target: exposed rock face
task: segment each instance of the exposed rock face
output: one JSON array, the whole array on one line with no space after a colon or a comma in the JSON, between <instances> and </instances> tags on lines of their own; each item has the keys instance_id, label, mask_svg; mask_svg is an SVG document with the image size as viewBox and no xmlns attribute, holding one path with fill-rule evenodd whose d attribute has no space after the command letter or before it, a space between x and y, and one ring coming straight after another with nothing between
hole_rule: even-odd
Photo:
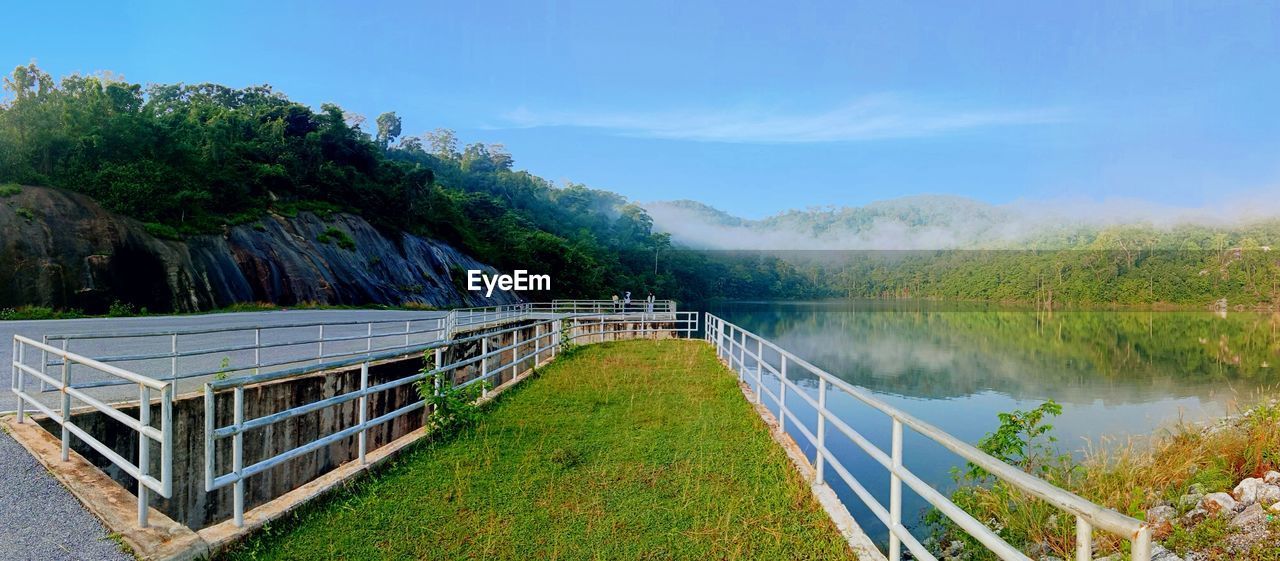
<instances>
[{"instance_id":1,"label":"exposed rock face","mask_svg":"<svg viewBox=\"0 0 1280 561\"><path fill-rule=\"evenodd\" d=\"M453 279L466 269L494 270L444 243L407 234L383 234L360 217L337 213L327 220L306 212L292 218L265 216L260 222L228 228L220 235L195 236L184 241L163 240L149 234L143 224L108 212L88 197L56 189L25 187L20 194L0 200L0 307L40 305L100 312L116 299L154 312L207 310L240 302L258 301L289 305L305 302L348 305L420 303L434 306L507 304L521 301L515 294L494 292L493 298L460 290ZM330 227L344 232L355 241L355 249L345 249L323 235Z\"/></svg>"}]
</instances>

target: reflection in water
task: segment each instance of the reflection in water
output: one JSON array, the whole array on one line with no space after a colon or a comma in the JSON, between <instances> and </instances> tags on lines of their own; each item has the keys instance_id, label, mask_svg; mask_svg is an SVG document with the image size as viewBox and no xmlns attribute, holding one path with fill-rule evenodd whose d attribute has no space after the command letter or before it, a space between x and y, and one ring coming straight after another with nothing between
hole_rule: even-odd
<instances>
[{"instance_id":1,"label":"reflection in water","mask_svg":"<svg viewBox=\"0 0 1280 561\"><path fill-rule=\"evenodd\" d=\"M703 308L756 333L903 410L972 443L996 427L997 412L1030 408L1049 398L1063 404L1064 414L1053 421L1062 447L1078 454L1087 443L1118 442L1151 434L1181 419L1192 421L1223 415L1249 403L1280 382L1280 314L1232 313L1224 317L1207 312L1076 311L1047 313L924 302L844 300L831 302L717 303ZM908 431L905 443L907 466L928 482L945 489L950 483L949 469L961 463L954 455ZM847 396L829 396L832 410L887 451L889 424L885 417ZM887 505L888 476L849 442L834 438L833 449L868 488ZM833 484L865 529L884 540L883 528L843 484ZM904 512L920 511L927 505L909 491L904 496ZM813 431L816 415L802 410L796 413ZM793 428L798 443L805 440Z\"/></svg>"}]
</instances>

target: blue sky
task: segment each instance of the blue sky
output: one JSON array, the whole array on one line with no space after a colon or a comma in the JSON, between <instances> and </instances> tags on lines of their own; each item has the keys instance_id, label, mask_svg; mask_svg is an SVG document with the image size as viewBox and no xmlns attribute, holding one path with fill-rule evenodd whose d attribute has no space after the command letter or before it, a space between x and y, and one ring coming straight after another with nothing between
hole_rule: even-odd
<instances>
[{"instance_id":1,"label":"blue sky","mask_svg":"<svg viewBox=\"0 0 1280 561\"><path fill-rule=\"evenodd\" d=\"M693 198L750 218L815 205L855 205L905 195L947 192L1000 204L1014 200L1136 198L1180 207L1213 204L1224 198L1280 194L1280 4L1213 2L920 3L782 2L770 4L733 2L551 2L530 0L513 2L221 3L23 3L5 8L10 24L0 36L0 62L10 67L34 60L52 74L111 70L134 82L216 82L237 86L266 83L309 105L332 102L371 118L386 110L398 111L408 134L448 126L464 140L504 143L522 168L551 179L579 181L642 201Z\"/></svg>"}]
</instances>

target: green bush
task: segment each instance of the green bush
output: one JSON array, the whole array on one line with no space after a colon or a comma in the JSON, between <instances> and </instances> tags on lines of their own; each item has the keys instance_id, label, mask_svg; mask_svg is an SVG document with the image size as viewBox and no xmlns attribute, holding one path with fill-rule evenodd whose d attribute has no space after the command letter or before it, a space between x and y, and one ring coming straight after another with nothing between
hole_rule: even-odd
<instances>
[{"instance_id":1,"label":"green bush","mask_svg":"<svg viewBox=\"0 0 1280 561\"><path fill-rule=\"evenodd\" d=\"M420 395L427 403L431 411L426 423L434 430L443 434L473 425L480 420L480 407L477 401L490 386L487 381L476 382L464 387L455 385L451 375L445 372L435 372L436 365L433 357L429 352L424 354L424 365L422 372L425 376L418 384L417 388Z\"/></svg>"},{"instance_id":2,"label":"green bush","mask_svg":"<svg viewBox=\"0 0 1280 561\"><path fill-rule=\"evenodd\" d=\"M150 222L144 224L144 229L153 236L158 238L172 240L181 240L182 236L175 227L160 223Z\"/></svg>"},{"instance_id":3,"label":"green bush","mask_svg":"<svg viewBox=\"0 0 1280 561\"><path fill-rule=\"evenodd\" d=\"M20 217L24 219L28 222L34 221L35 217L34 212L30 209L26 207L19 207L15 209L15 213Z\"/></svg>"},{"instance_id":4,"label":"green bush","mask_svg":"<svg viewBox=\"0 0 1280 561\"><path fill-rule=\"evenodd\" d=\"M19 185L12 183L8 183L4 184L0 184L0 198L6 198L20 194L22 189Z\"/></svg>"},{"instance_id":5,"label":"green bush","mask_svg":"<svg viewBox=\"0 0 1280 561\"><path fill-rule=\"evenodd\" d=\"M356 246L355 240L346 232L334 227L329 227L317 237L317 241L324 244L331 243L336 243L340 248L348 250L355 250Z\"/></svg>"}]
</instances>

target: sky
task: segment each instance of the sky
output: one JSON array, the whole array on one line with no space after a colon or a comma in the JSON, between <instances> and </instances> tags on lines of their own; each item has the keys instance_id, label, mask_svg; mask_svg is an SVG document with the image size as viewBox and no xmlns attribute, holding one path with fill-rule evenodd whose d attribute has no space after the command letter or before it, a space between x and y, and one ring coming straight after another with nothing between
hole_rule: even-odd
<instances>
[{"instance_id":1,"label":"sky","mask_svg":"<svg viewBox=\"0 0 1280 561\"><path fill-rule=\"evenodd\" d=\"M1000 205L1017 201L1104 201L1117 197L1185 208L1280 195L1280 2L776 2L407 2L312 2L21 2L4 9L11 24L0 35L0 62L10 68L33 60L55 76L108 70L140 83L213 82L239 87L265 83L310 106L331 102L372 119L386 110L400 114L407 135L442 127L455 129L463 142L503 143L518 167L557 182L572 181L620 193L638 201L694 199L752 219L794 208L859 205L905 195L950 193Z\"/></svg>"}]
</instances>

